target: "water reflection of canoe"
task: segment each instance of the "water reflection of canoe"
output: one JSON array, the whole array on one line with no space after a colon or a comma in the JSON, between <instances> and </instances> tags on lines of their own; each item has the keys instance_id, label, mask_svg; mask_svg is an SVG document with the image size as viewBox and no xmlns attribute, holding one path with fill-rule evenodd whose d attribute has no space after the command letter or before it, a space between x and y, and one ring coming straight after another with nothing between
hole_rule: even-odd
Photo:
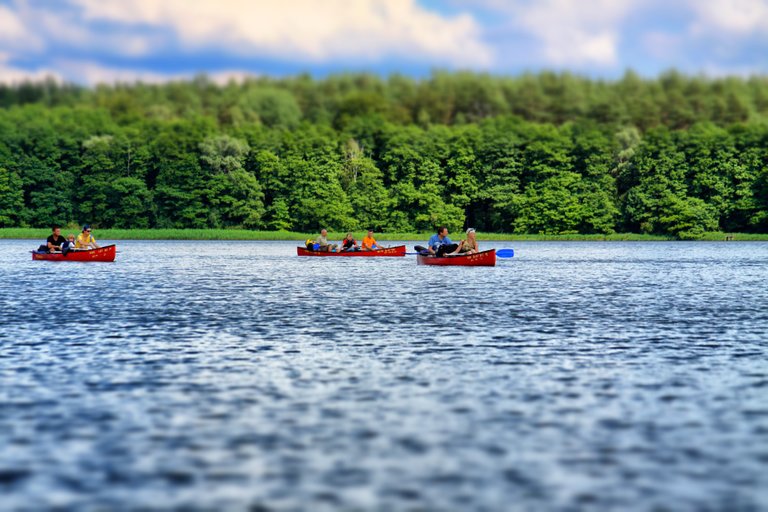
<instances>
[{"instance_id":1,"label":"water reflection of canoe","mask_svg":"<svg viewBox=\"0 0 768 512\"><path fill-rule=\"evenodd\" d=\"M69 251L66 255L59 253L49 253L32 251L32 260L59 261L92 262L114 262L116 254L116 245L108 245L97 249Z\"/></svg>"},{"instance_id":2,"label":"water reflection of canoe","mask_svg":"<svg viewBox=\"0 0 768 512\"><path fill-rule=\"evenodd\" d=\"M432 256L417 255L417 264L422 265L455 266L495 266L496 260L496 254L495 249L488 250L472 254L459 255L438 257Z\"/></svg>"},{"instance_id":3,"label":"water reflection of canoe","mask_svg":"<svg viewBox=\"0 0 768 512\"><path fill-rule=\"evenodd\" d=\"M303 247L297 247L297 256L340 257L398 257L405 256L406 252L406 245L384 248L373 251L361 251L339 252L314 251L308 250Z\"/></svg>"}]
</instances>

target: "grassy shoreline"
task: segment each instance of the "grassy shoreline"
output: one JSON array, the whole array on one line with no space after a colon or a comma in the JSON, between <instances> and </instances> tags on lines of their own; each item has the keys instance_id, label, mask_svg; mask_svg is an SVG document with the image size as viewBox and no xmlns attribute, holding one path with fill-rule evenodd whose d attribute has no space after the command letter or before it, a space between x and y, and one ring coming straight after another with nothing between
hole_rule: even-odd
<instances>
[{"instance_id":1,"label":"grassy shoreline","mask_svg":"<svg viewBox=\"0 0 768 512\"><path fill-rule=\"evenodd\" d=\"M94 235L97 239L112 240L295 240L302 241L315 236L314 234L285 231L255 231L239 229L104 229L94 231ZM608 235L584 235L576 234L554 235L526 234L478 233L479 240L498 241L674 241L675 237L626 233L619 233ZM44 240L50 233L50 228L0 228L0 239L33 239ZM734 241L768 241L768 234L711 232L705 234L698 240L707 241L725 241L728 236ZM376 238L383 241L391 240L420 241L427 240L432 233L377 233ZM329 238L335 240L343 238L344 232L330 232ZM79 229L63 228L62 234L77 233ZM365 234L361 231L354 231L354 236L360 240ZM452 233L453 238L461 238L460 233Z\"/></svg>"}]
</instances>

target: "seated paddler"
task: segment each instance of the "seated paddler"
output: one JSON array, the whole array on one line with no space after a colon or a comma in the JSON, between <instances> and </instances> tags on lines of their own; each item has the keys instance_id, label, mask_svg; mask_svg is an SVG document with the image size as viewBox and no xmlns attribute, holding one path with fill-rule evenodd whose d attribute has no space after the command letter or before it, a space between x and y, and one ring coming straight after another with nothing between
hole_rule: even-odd
<instances>
[{"instance_id":1,"label":"seated paddler","mask_svg":"<svg viewBox=\"0 0 768 512\"><path fill-rule=\"evenodd\" d=\"M457 249L449 254L470 254L479 252L479 248L476 237L476 230L473 228L468 228L466 232L467 238L463 240L457 245Z\"/></svg>"},{"instance_id":2,"label":"seated paddler","mask_svg":"<svg viewBox=\"0 0 768 512\"><path fill-rule=\"evenodd\" d=\"M91 234L91 230L90 226L86 224L83 228L82 232L78 236L75 241L75 247L78 249L95 249L100 247L96 242L95 238Z\"/></svg>"},{"instance_id":3,"label":"seated paddler","mask_svg":"<svg viewBox=\"0 0 768 512\"><path fill-rule=\"evenodd\" d=\"M327 229L321 229L320 234L315 241L315 243L318 247L319 251L331 252L335 252L336 248L337 248L337 244L332 244L328 241L327 236Z\"/></svg>"},{"instance_id":4,"label":"seated paddler","mask_svg":"<svg viewBox=\"0 0 768 512\"><path fill-rule=\"evenodd\" d=\"M428 250L430 254L440 257L458 250L458 244L454 244L448 236L448 230L444 225L437 228L436 234L431 236L428 243Z\"/></svg>"},{"instance_id":5,"label":"seated paddler","mask_svg":"<svg viewBox=\"0 0 768 512\"><path fill-rule=\"evenodd\" d=\"M61 234L61 228L57 225L52 225L52 234L48 237L46 241L46 245L39 246L38 252L55 252L62 251L62 246L66 246L67 239Z\"/></svg>"},{"instance_id":6,"label":"seated paddler","mask_svg":"<svg viewBox=\"0 0 768 512\"><path fill-rule=\"evenodd\" d=\"M374 237L374 230L367 230L367 236L363 238L362 243L362 250L367 251L373 251L377 250L381 248L378 244Z\"/></svg>"},{"instance_id":7,"label":"seated paddler","mask_svg":"<svg viewBox=\"0 0 768 512\"><path fill-rule=\"evenodd\" d=\"M352 233L348 232L342 242L341 247L342 252L346 252L359 251L360 247L354 238Z\"/></svg>"}]
</instances>

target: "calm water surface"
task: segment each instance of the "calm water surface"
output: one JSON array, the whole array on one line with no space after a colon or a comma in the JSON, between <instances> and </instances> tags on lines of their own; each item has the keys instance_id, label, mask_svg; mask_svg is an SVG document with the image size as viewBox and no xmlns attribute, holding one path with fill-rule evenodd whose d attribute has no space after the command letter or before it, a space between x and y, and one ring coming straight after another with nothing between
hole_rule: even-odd
<instances>
[{"instance_id":1,"label":"calm water surface","mask_svg":"<svg viewBox=\"0 0 768 512\"><path fill-rule=\"evenodd\" d=\"M414 257L383 259L297 258L293 242L122 242L114 264L32 262L28 252L38 241L0 241L0 509L128 509L387 510L768 510L768 243L496 243L496 247L514 247L517 255L493 268L417 267Z\"/></svg>"}]
</instances>

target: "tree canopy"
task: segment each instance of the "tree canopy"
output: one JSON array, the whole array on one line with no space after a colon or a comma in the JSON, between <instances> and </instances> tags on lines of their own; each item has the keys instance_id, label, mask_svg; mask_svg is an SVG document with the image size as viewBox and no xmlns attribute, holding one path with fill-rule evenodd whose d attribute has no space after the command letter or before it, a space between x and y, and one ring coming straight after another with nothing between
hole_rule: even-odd
<instances>
[{"instance_id":1,"label":"tree canopy","mask_svg":"<svg viewBox=\"0 0 768 512\"><path fill-rule=\"evenodd\" d=\"M420 81L395 74L387 78L364 74L335 75L318 80L305 75L280 79L264 77L218 85L203 75L187 82L82 87L50 81L0 86L0 227L87 223L100 227L233 228L312 230L320 228L428 231L441 224L456 230L470 225L482 231L518 233L651 233L693 238L708 230L768 232L768 77L724 78L689 77L671 70L655 79L644 79L630 71L614 82L548 72L511 77L440 72Z\"/></svg>"}]
</instances>

